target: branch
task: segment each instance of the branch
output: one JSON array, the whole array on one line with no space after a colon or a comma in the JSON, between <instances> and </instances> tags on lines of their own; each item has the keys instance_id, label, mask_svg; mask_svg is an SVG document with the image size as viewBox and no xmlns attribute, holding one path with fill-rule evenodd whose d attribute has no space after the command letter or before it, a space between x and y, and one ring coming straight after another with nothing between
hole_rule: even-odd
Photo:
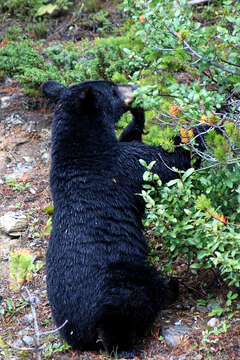
<instances>
[{"instance_id":1,"label":"branch","mask_svg":"<svg viewBox=\"0 0 240 360\"><path fill-rule=\"evenodd\" d=\"M41 358L40 339L39 329L36 311L35 309L36 305L36 302L34 298L30 293L27 287L24 287L24 289L27 293L28 297L28 302L30 305L33 318L34 329L34 333L35 351L37 359L38 360L42 359ZM20 294L22 294L23 299L24 297L24 296L22 292L22 289L20 289Z\"/></svg>"},{"instance_id":2,"label":"branch","mask_svg":"<svg viewBox=\"0 0 240 360\"><path fill-rule=\"evenodd\" d=\"M62 328L67 324L68 320L65 320L65 321L62 325L57 328L43 332L40 332L39 334L40 336L45 335L46 335L57 332L58 331Z\"/></svg>"},{"instance_id":3,"label":"branch","mask_svg":"<svg viewBox=\"0 0 240 360\"><path fill-rule=\"evenodd\" d=\"M41 351L44 347L44 345L40 346L40 337L46 335L57 332L59 330L63 327L65 326L68 321L67 319L60 327L59 327L55 329L43 332L40 332L39 329L37 316L36 309L37 302L35 297L31 295L31 294L27 287L26 286L24 287L20 287L19 290L20 294L25 301L30 305L33 318L34 334L34 347L19 347L12 345L8 345L17 350L24 351L26 350L35 352L37 360L41 360ZM24 295L24 291L26 291L27 295L27 296Z\"/></svg>"},{"instance_id":4,"label":"branch","mask_svg":"<svg viewBox=\"0 0 240 360\"><path fill-rule=\"evenodd\" d=\"M182 42L185 47L192 55L196 57L202 61L206 62L220 69L233 75L240 75L240 72L235 71L227 68L222 65L217 63L214 61L199 54L183 39L172 29L165 23L163 25L165 26L172 35Z\"/></svg>"},{"instance_id":5,"label":"branch","mask_svg":"<svg viewBox=\"0 0 240 360\"><path fill-rule=\"evenodd\" d=\"M175 173L177 173L179 172L175 170L167 165L167 164L164 160L160 153L158 153L158 155L163 163L166 167L167 168L171 171Z\"/></svg>"},{"instance_id":6,"label":"branch","mask_svg":"<svg viewBox=\"0 0 240 360\"><path fill-rule=\"evenodd\" d=\"M211 1L209 0L190 0L188 3L188 5L197 5L203 3L208 3Z\"/></svg>"}]
</instances>

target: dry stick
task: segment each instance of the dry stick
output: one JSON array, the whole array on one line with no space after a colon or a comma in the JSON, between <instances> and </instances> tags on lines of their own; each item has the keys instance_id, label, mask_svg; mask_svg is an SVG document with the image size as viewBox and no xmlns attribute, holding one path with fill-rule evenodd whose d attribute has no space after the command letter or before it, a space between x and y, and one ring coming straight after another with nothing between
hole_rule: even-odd
<instances>
[{"instance_id":1,"label":"dry stick","mask_svg":"<svg viewBox=\"0 0 240 360\"><path fill-rule=\"evenodd\" d=\"M23 294L22 289L20 289L20 294L22 295L23 299L27 301L30 305L33 318L34 330L34 338L35 346L34 350L36 354L37 360L40 360L41 358L40 342L39 329L38 324L36 311L35 309L36 303L34 300L27 287L24 287L24 289L27 293L28 297L28 300Z\"/></svg>"},{"instance_id":2,"label":"dry stick","mask_svg":"<svg viewBox=\"0 0 240 360\"><path fill-rule=\"evenodd\" d=\"M43 332L40 332L39 329L36 311L35 309L36 305L36 301L35 301L27 287L22 288L22 287L19 288L20 294L25 301L30 304L32 314L33 318L34 328L34 337L35 347L19 347L14 345L8 344L11 347L17 350L24 351L35 351L37 360L41 360L41 351L44 347L44 345L40 346L40 337L46 335L57 332L59 330L63 327L65 326L68 321L69 320L65 320L65 321L62 325L55 329ZM22 293L24 289L27 293L28 297L27 297Z\"/></svg>"},{"instance_id":3,"label":"dry stick","mask_svg":"<svg viewBox=\"0 0 240 360\"><path fill-rule=\"evenodd\" d=\"M209 3L212 1L208 0L190 0L189 2L188 0L188 5L196 5L204 3Z\"/></svg>"},{"instance_id":4,"label":"dry stick","mask_svg":"<svg viewBox=\"0 0 240 360\"><path fill-rule=\"evenodd\" d=\"M172 35L182 42L186 49L193 55L199 59L212 65L220 69L233 75L240 75L240 72L235 71L227 68L222 65L217 63L214 61L203 56L199 54L183 39L172 29L165 23L163 25L165 26Z\"/></svg>"},{"instance_id":5,"label":"dry stick","mask_svg":"<svg viewBox=\"0 0 240 360\"><path fill-rule=\"evenodd\" d=\"M49 330L44 332L40 332L39 335L41 336L46 335L57 332L58 331L65 326L68 322L68 320L65 320L65 321L62 325L55 329Z\"/></svg>"}]
</instances>

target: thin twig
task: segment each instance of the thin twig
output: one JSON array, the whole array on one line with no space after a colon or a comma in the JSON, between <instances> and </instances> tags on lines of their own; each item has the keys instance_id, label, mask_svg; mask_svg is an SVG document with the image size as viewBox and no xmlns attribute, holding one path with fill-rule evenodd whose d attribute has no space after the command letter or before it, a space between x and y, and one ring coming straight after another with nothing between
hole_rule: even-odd
<instances>
[{"instance_id":1,"label":"thin twig","mask_svg":"<svg viewBox=\"0 0 240 360\"><path fill-rule=\"evenodd\" d=\"M24 287L24 289L27 293L29 301L28 299L28 301L30 305L33 318L34 329L34 333L35 351L37 358L37 360L39 360L41 359L40 340L39 328L38 323L37 316L35 308L36 304L35 305L34 300L30 292L27 287Z\"/></svg>"},{"instance_id":2,"label":"thin twig","mask_svg":"<svg viewBox=\"0 0 240 360\"><path fill-rule=\"evenodd\" d=\"M40 336L45 335L46 335L57 332L58 331L62 328L67 324L68 320L64 320L66 321L60 326L58 328L43 332L40 332L39 334Z\"/></svg>"},{"instance_id":3,"label":"thin twig","mask_svg":"<svg viewBox=\"0 0 240 360\"><path fill-rule=\"evenodd\" d=\"M167 165L167 164L162 157L160 153L158 153L158 155L165 166L171 171L175 173L179 173L178 172Z\"/></svg>"},{"instance_id":4,"label":"thin twig","mask_svg":"<svg viewBox=\"0 0 240 360\"><path fill-rule=\"evenodd\" d=\"M186 49L193 55L202 61L206 62L220 69L233 75L240 75L240 72L235 71L227 68L220 64L210 59L203 56L198 53L183 39L179 36L177 32L176 32L165 23L164 24L164 25L172 35L182 42Z\"/></svg>"}]
</instances>

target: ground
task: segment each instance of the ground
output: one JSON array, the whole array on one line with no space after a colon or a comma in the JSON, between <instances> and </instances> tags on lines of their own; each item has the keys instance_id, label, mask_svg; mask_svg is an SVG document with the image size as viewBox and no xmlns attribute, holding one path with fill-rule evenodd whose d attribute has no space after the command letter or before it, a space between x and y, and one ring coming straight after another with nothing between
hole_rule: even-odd
<instances>
[{"instance_id":1,"label":"ground","mask_svg":"<svg viewBox=\"0 0 240 360\"><path fill-rule=\"evenodd\" d=\"M4 233L0 233L0 294L1 298L0 311L1 322L0 333L0 347L2 340L5 344L12 344L22 338L23 330L29 329L28 335L33 336L31 324L27 323L25 315L30 313L30 308L24 304L18 291L10 286L8 263L8 254L11 249L23 248L27 249L36 256L36 260L42 261L43 266L28 284L31 294L37 296L39 302L36 308L39 326L42 331L53 329L54 325L47 298L45 276L45 252L48 244L49 234L43 234L49 215L43 210L52 204L49 188L50 142L50 131L52 114L54 109L44 98L40 99L36 102L30 97L26 96L22 87L16 80L4 78L0 86L0 216L10 211L17 212L21 211L27 216L28 224L19 237L10 237ZM180 298L159 317L151 334L143 340L143 351L139 359L147 359L160 360L164 359L175 360L193 359L197 360L210 359L240 359L240 313L236 314L233 319L228 322L232 326L225 332L216 331L209 336L209 342L203 342L205 332L213 329L207 325L209 318L209 300L207 296L210 292L220 305L224 308L222 301L222 294L229 292L211 270L196 277L189 272L187 265L179 262L175 264L174 273L179 278L180 286ZM46 345L42 354L42 359L102 359L107 355L103 353L78 352L62 349L60 341L56 333L42 338L41 343ZM6 345L4 353L0 348L0 359L34 359L33 353L16 351ZM54 35L59 36L58 25L65 29L69 24L71 19L67 18L56 24L56 32L49 37L49 41L54 40ZM159 251L160 261L166 261L163 253ZM10 183L6 180L10 177L16 178L16 182ZM198 299L205 299L204 306L199 306ZM222 316L219 320L222 325L228 316ZM148 230L146 235L151 243L151 234ZM27 346L23 343L17 342L18 347ZM94 28L88 34L94 37ZM176 341L177 345L171 345L170 341ZM112 16L119 20L114 12Z\"/></svg>"}]
</instances>

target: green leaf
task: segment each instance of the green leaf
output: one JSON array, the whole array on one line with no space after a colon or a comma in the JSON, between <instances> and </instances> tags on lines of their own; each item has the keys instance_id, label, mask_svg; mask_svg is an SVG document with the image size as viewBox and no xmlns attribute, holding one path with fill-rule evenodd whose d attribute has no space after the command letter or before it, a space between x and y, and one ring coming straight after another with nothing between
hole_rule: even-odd
<instances>
[{"instance_id":1,"label":"green leaf","mask_svg":"<svg viewBox=\"0 0 240 360\"><path fill-rule=\"evenodd\" d=\"M193 168L191 168L187 170L182 176L182 178L184 181L195 172L195 169Z\"/></svg>"},{"instance_id":2,"label":"green leaf","mask_svg":"<svg viewBox=\"0 0 240 360\"><path fill-rule=\"evenodd\" d=\"M46 14L50 14L51 15L54 11L58 9L58 6L55 4L56 5L50 4L46 5L44 5L39 8L36 14L36 16L42 16Z\"/></svg>"},{"instance_id":3,"label":"green leaf","mask_svg":"<svg viewBox=\"0 0 240 360\"><path fill-rule=\"evenodd\" d=\"M174 180L170 180L167 184L168 187L170 187L174 185L175 185L181 181L178 179L172 179Z\"/></svg>"},{"instance_id":4,"label":"green leaf","mask_svg":"<svg viewBox=\"0 0 240 360\"><path fill-rule=\"evenodd\" d=\"M190 265L190 268L193 269L200 269L201 268L201 264L199 263L194 263Z\"/></svg>"},{"instance_id":5,"label":"green leaf","mask_svg":"<svg viewBox=\"0 0 240 360\"><path fill-rule=\"evenodd\" d=\"M46 206L43 210L49 215L52 215L54 211L54 207L52 205L48 205L50 206Z\"/></svg>"}]
</instances>

